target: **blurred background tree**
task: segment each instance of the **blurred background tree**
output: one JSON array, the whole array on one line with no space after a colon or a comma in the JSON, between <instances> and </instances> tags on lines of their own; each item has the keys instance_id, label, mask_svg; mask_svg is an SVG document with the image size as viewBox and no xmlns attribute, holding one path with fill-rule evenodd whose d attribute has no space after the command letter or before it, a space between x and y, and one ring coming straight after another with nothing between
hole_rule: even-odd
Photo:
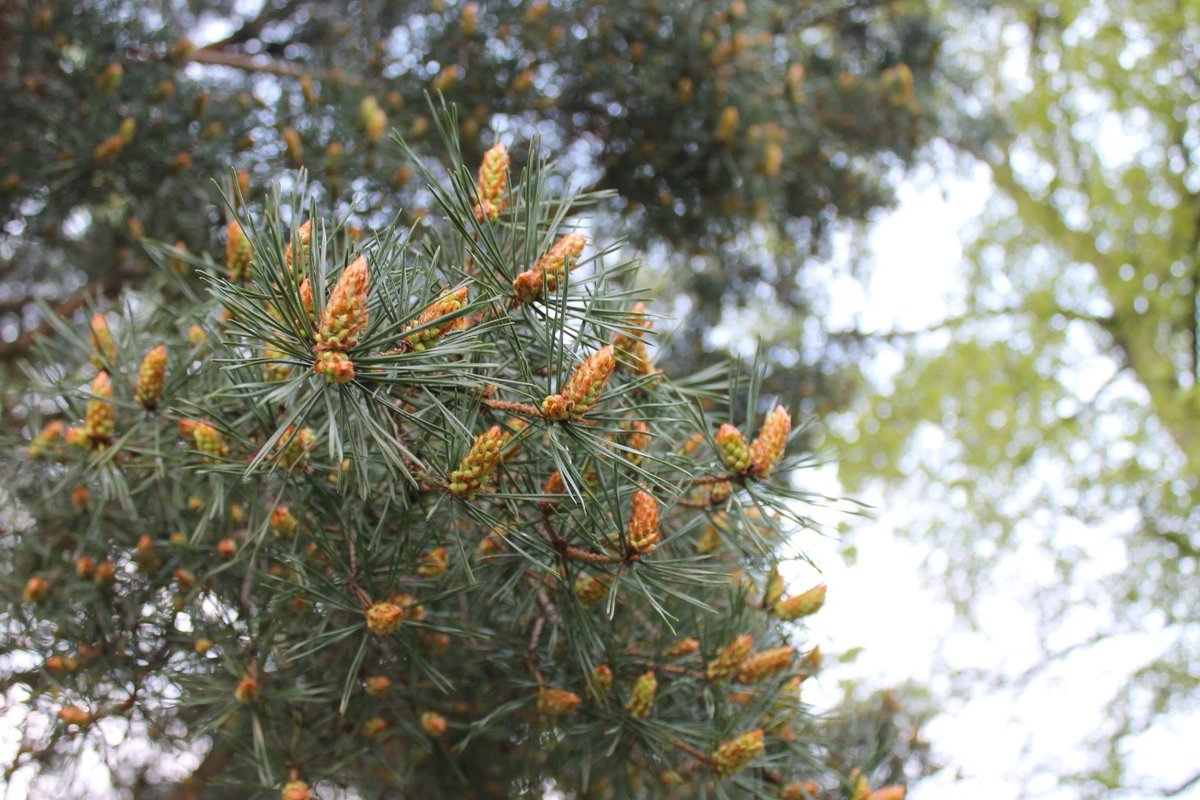
<instances>
[{"instance_id":1,"label":"blurred background tree","mask_svg":"<svg viewBox=\"0 0 1200 800\"><path fill-rule=\"evenodd\" d=\"M850 492L863 491L881 476L895 488L887 497L924 498L903 508L912 535L935 548L928 567L977 631L996 624L987 612L1001 594L1019 597L1023 612L1037 618L1036 655L1018 667L1020 685L1029 685L1069 663L1093 673L1099 663L1125 676L1110 695L1094 698L1105 709L1086 740L1087 764L1063 777L1061 762L1035 765L1044 776L1073 782L1080 795L1182 793L1200 781L1194 764L1145 760L1150 751L1197 723L1200 525L1200 166L1200 3L1071 1L997 3L988 19L948 43L959 68L971 76L961 102L1006 120L1007 135L982 142L961 136L962 149L988 167L997 193L970 234L962 304L930 330L882 334L908 357L902 370L881 380L846 436L839 470ZM961 675L963 692L975 692L996 673L986 670Z\"/></svg>"},{"instance_id":2,"label":"blurred background tree","mask_svg":"<svg viewBox=\"0 0 1200 800\"><path fill-rule=\"evenodd\" d=\"M938 31L922 1L820 0L798 4L737 0L719 3L663 2L354 2L353 7L298 0L212 3L20 0L0 10L0 113L7 139L0 165L0 206L3 210L0 357L9 361L27 349L29 332L43 322L30 301L41 297L65 314L146 274L146 260L137 243L144 236L200 249L223 222L210 205L210 177L237 168L247 197L260 202L265 180L284 166L307 168L321 206L343 210L353 195L359 224L376 224L402 208L411 219L430 203L409 162L380 139L393 126L418 143L430 129L423 93L440 92L463 109L460 134L468 161L496 140L536 133L566 159L574 185L615 190L618 199L603 209L606 226L649 254L684 321L668 352L684 368L728 346L709 332L721 320L774 340L775 389L802 389L804 409L838 407L852 389L835 363L836 345L813 334L823 287L802 272L808 260L828 254L829 232L841 221L861 221L891 202L891 188L939 126L927 102L937 78Z\"/></svg>"}]
</instances>

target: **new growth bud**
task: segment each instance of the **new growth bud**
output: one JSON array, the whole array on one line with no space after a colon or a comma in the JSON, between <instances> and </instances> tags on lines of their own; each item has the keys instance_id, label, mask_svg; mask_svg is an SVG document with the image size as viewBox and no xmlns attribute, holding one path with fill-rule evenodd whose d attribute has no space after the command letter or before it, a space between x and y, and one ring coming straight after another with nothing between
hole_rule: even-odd
<instances>
[{"instance_id":1,"label":"new growth bud","mask_svg":"<svg viewBox=\"0 0 1200 800\"><path fill-rule=\"evenodd\" d=\"M576 694L565 689L549 687L543 687L538 690L537 703L537 710L541 713L557 716L572 712L581 702L581 698Z\"/></svg>"},{"instance_id":2,"label":"new growth bud","mask_svg":"<svg viewBox=\"0 0 1200 800\"><path fill-rule=\"evenodd\" d=\"M91 344L93 349L92 362L97 369L108 369L117 365L117 352L113 335L103 314L96 313L91 317L90 324Z\"/></svg>"},{"instance_id":3,"label":"new growth bud","mask_svg":"<svg viewBox=\"0 0 1200 800\"><path fill-rule=\"evenodd\" d=\"M580 417L588 412L598 401L615 365L614 348L610 345L602 348L591 355L575 370L559 394L547 396L542 403L542 412L548 419L561 420Z\"/></svg>"},{"instance_id":4,"label":"new growth bud","mask_svg":"<svg viewBox=\"0 0 1200 800\"><path fill-rule=\"evenodd\" d=\"M446 718L442 715L433 711L426 711L421 713L419 721L422 729L426 734L432 738L437 738L445 734L448 724Z\"/></svg>"},{"instance_id":5,"label":"new growth bud","mask_svg":"<svg viewBox=\"0 0 1200 800\"><path fill-rule=\"evenodd\" d=\"M346 350L355 346L368 321L367 297L369 288L368 269L365 257L360 255L343 271L336 284L323 311L316 335L314 371L334 383L346 383L355 376L354 364L345 354ZM302 285L302 301L304 292Z\"/></svg>"},{"instance_id":6,"label":"new growth bud","mask_svg":"<svg viewBox=\"0 0 1200 800\"><path fill-rule=\"evenodd\" d=\"M765 678L778 673L790 666L794 652L794 647L786 646L759 652L747 658L740 668L737 674L737 680L741 683L751 684L756 683Z\"/></svg>"},{"instance_id":7,"label":"new growth bud","mask_svg":"<svg viewBox=\"0 0 1200 800\"><path fill-rule=\"evenodd\" d=\"M582 573L576 579L573 585L574 593L581 603L588 606L595 605L603 601L608 594L609 583L603 580Z\"/></svg>"},{"instance_id":8,"label":"new growth bud","mask_svg":"<svg viewBox=\"0 0 1200 800\"><path fill-rule=\"evenodd\" d=\"M652 552L659 537L659 514L656 500L646 492L639 490L632 497L630 514L626 532L628 545L633 555L638 556Z\"/></svg>"},{"instance_id":9,"label":"new growth bud","mask_svg":"<svg viewBox=\"0 0 1200 800\"><path fill-rule=\"evenodd\" d=\"M379 105L377 99L371 95L362 99L359 106L359 120L365 132L368 143L373 146L379 144L386 130L388 120L385 112Z\"/></svg>"},{"instance_id":10,"label":"new growth bud","mask_svg":"<svg viewBox=\"0 0 1200 800\"><path fill-rule=\"evenodd\" d=\"M285 265L294 272L298 269L302 272L311 259L311 247L312 223L311 220L302 223L295 231L284 252Z\"/></svg>"},{"instance_id":11,"label":"new growth bud","mask_svg":"<svg viewBox=\"0 0 1200 800\"><path fill-rule=\"evenodd\" d=\"M58 440L63 436L64 426L62 420L53 420L45 425L39 433L34 436L27 448L26 452L29 458L37 458L47 454Z\"/></svg>"},{"instance_id":12,"label":"new growth bud","mask_svg":"<svg viewBox=\"0 0 1200 800\"><path fill-rule=\"evenodd\" d=\"M644 718L648 716L653 706L657 690L657 681L653 671L648 671L637 678L628 701L625 706L627 713L636 718Z\"/></svg>"},{"instance_id":13,"label":"new growth bud","mask_svg":"<svg viewBox=\"0 0 1200 800\"><path fill-rule=\"evenodd\" d=\"M366 257L358 256L341 274L324 309L316 336L318 351L344 351L356 345L358 336L366 327L368 320L367 297L369 287Z\"/></svg>"},{"instance_id":14,"label":"new growth bud","mask_svg":"<svg viewBox=\"0 0 1200 800\"><path fill-rule=\"evenodd\" d=\"M712 757L713 770L720 776L727 777L738 771L751 761L757 754L763 750L763 733L762 729L756 729L721 744Z\"/></svg>"},{"instance_id":15,"label":"new growth bud","mask_svg":"<svg viewBox=\"0 0 1200 800\"><path fill-rule=\"evenodd\" d=\"M226 229L226 266L228 279L232 282L244 281L248 277L252 260L252 246L240 222L235 219L230 221Z\"/></svg>"},{"instance_id":16,"label":"new growth bud","mask_svg":"<svg viewBox=\"0 0 1200 800\"><path fill-rule=\"evenodd\" d=\"M476 437L470 449L457 468L449 473L449 490L452 495L461 499L469 499L479 489L495 468L505 441L508 437L498 426L494 426Z\"/></svg>"},{"instance_id":17,"label":"new growth bud","mask_svg":"<svg viewBox=\"0 0 1200 800\"><path fill-rule=\"evenodd\" d=\"M198 450L205 454L206 460L211 463L217 463L228 455L228 448L221 433L210 425L204 422L195 422L191 427L191 436ZM184 429L184 421L181 421L180 426L181 434Z\"/></svg>"},{"instance_id":18,"label":"new growth bud","mask_svg":"<svg viewBox=\"0 0 1200 800\"><path fill-rule=\"evenodd\" d=\"M706 677L711 681L722 680L733 676L739 671L751 651L753 644L752 637L748 635L743 635L736 638L722 649L706 666Z\"/></svg>"},{"instance_id":19,"label":"new growth bud","mask_svg":"<svg viewBox=\"0 0 1200 800\"><path fill-rule=\"evenodd\" d=\"M793 597L778 601L773 607L773 611L781 620L790 621L805 617L814 614L823 606L826 596L826 584L821 584Z\"/></svg>"},{"instance_id":20,"label":"new growth bud","mask_svg":"<svg viewBox=\"0 0 1200 800\"><path fill-rule=\"evenodd\" d=\"M618 362L621 367L636 375L647 375L653 372L653 367L644 338L645 330L650 327L643 303L639 302L630 309L631 324L614 338L613 345L617 352Z\"/></svg>"},{"instance_id":21,"label":"new growth bud","mask_svg":"<svg viewBox=\"0 0 1200 800\"><path fill-rule=\"evenodd\" d=\"M475 207L476 218L481 220L485 217L490 220L495 220L503 210L506 204L506 195L508 188L508 178L509 156L502 142L497 142L484 154L477 176L476 188L478 203Z\"/></svg>"},{"instance_id":22,"label":"new growth bud","mask_svg":"<svg viewBox=\"0 0 1200 800\"><path fill-rule=\"evenodd\" d=\"M154 410L162 394L167 358L166 346L160 344L146 353L139 367L137 381L135 388L135 400L147 410Z\"/></svg>"},{"instance_id":23,"label":"new growth bud","mask_svg":"<svg viewBox=\"0 0 1200 800\"><path fill-rule=\"evenodd\" d=\"M761 478L766 477L783 457L791 427L791 417L782 406L776 406L768 415L762 428L750 447L749 454L749 474Z\"/></svg>"},{"instance_id":24,"label":"new growth bud","mask_svg":"<svg viewBox=\"0 0 1200 800\"><path fill-rule=\"evenodd\" d=\"M559 239L535 264L530 270L521 273L513 280L513 288L517 300L523 303L528 303L543 296L543 291L555 291L561 280L575 267L586 243L586 238L582 233L574 232Z\"/></svg>"},{"instance_id":25,"label":"new growth bud","mask_svg":"<svg viewBox=\"0 0 1200 800\"><path fill-rule=\"evenodd\" d=\"M613 679L613 674L611 668L606 665L602 664L594 667L590 672L587 690L589 695L593 701L598 702L606 695L611 687Z\"/></svg>"},{"instance_id":26,"label":"new growth bud","mask_svg":"<svg viewBox=\"0 0 1200 800\"><path fill-rule=\"evenodd\" d=\"M750 450L741 432L733 425L726 423L721 426L716 435L715 441L720 453L722 462L727 469L736 474L742 474L750 465Z\"/></svg>"},{"instance_id":27,"label":"new growth bud","mask_svg":"<svg viewBox=\"0 0 1200 800\"><path fill-rule=\"evenodd\" d=\"M278 506L272 511L269 525L272 532L277 539L289 539L293 537L298 527L298 523L295 517L286 506Z\"/></svg>"},{"instance_id":28,"label":"new growth bud","mask_svg":"<svg viewBox=\"0 0 1200 800\"><path fill-rule=\"evenodd\" d=\"M111 443L115 428L115 409L110 401L113 395L110 379L107 372L99 372L89 388L92 396L87 405L83 430L87 443L94 448L101 447Z\"/></svg>"},{"instance_id":29,"label":"new growth bud","mask_svg":"<svg viewBox=\"0 0 1200 800\"><path fill-rule=\"evenodd\" d=\"M468 295L468 288L464 286L456 290L446 292L422 311L418 318L407 325L406 330L423 329L405 336L401 343L404 349L421 352L435 344L443 335L459 326L465 327L465 320L462 316L436 324L430 324L439 319L456 313L465 305Z\"/></svg>"},{"instance_id":30,"label":"new growth bud","mask_svg":"<svg viewBox=\"0 0 1200 800\"><path fill-rule=\"evenodd\" d=\"M281 800L311 800L311 795L309 787L307 783L301 780L291 780L282 787L281 794Z\"/></svg>"},{"instance_id":31,"label":"new growth bud","mask_svg":"<svg viewBox=\"0 0 1200 800\"><path fill-rule=\"evenodd\" d=\"M372 634L379 636L389 635L400 628L405 616L405 611L401 606L389 601L377 601L366 609L365 613L367 630Z\"/></svg>"}]
</instances>

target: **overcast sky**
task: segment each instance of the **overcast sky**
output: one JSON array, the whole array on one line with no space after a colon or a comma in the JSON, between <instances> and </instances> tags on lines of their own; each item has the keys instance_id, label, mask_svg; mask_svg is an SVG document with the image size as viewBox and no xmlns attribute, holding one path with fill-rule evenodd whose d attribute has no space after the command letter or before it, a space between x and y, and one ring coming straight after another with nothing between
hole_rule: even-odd
<instances>
[{"instance_id":1,"label":"overcast sky","mask_svg":"<svg viewBox=\"0 0 1200 800\"><path fill-rule=\"evenodd\" d=\"M805 588L820 579L829 582L828 604L811 622L813 641L832 654L861 646L863 653L852 663L829 670L807 696L810 702L837 703L840 679L857 679L870 686L885 687L913 679L941 695L949 689L946 667L1018 673L1039 660L1033 616L1026 610L1019 581L995 580L988 599L987 634L969 633L954 624L954 611L922 577L921 564L929 555L928 547L895 535L918 497L884 492L857 498L875 506L872 518L855 527L856 562L847 566L839 557L840 544L832 538L805 540L805 548L825 574L797 566L796 588ZM940 716L924 730L945 770L910 787L910 800L1002 800L1081 797L1079 788L1058 785L1053 773L1087 767L1091 755L1080 744L1098 726L1105 702L1155 645L1148 637L1142 641L1118 640L1058 663L1021 689L981 689L972 699L944 702ZM899 208L872 227L869 236L874 268L865 292L849 282L832 294L838 298L830 328L853 327L879 331L922 328L947 316L949 299L961 295L961 230L980 212L992 189L986 170L980 169L972 177L938 177L920 173L901 188ZM1131 754L1131 764L1156 786L1171 785L1195 769L1195 743L1200 741L1200 716L1192 715L1143 738ZM814 490L833 496L842 495L833 466L808 476ZM872 367L882 375L899 368L900 358L885 353ZM1130 789L1123 797L1162 797L1158 792ZM1200 798L1199 784L1176 798ZM824 515L831 528L846 520L832 513ZM1086 531L1100 549L1104 531ZM1036 563L1022 562L1019 567L1037 571Z\"/></svg>"}]
</instances>

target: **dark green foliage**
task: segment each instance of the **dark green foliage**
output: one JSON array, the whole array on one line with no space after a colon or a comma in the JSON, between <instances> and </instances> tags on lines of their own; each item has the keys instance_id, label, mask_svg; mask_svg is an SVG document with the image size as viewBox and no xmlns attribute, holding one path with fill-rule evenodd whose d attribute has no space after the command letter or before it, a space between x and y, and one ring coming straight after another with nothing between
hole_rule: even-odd
<instances>
[{"instance_id":1,"label":"dark green foliage","mask_svg":"<svg viewBox=\"0 0 1200 800\"><path fill-rule=\"evenodd\" d=\"M365 235L315 213L302 188L251 216L233 200L254 248L249 281L229 284L219 263L189 260L206 290L174 269L169 245L145 243L160 271L112 322L117 357L99 359L112 372L113 398L79 389L95 374L86 337L64 324L29 371L41 423L54 418L73 427L13 462L6 504L14 518L3 538L7 679L26 685L27 747L13 767L55 773L107 733L169 754L211 736L213 745L195 780L218 795L248 786L275 793L288 779L385 796L536 796L551 784L579 797L775 797L797 778L836 792L889 751L837 744L798 700L799 685L820 661L788 650L766 673L740 674L746 653L731 662L732 678L709 679L705 665L739 637L752 636L754 653L804 641L800 628L773 619L772 569L802 557L805 496L788 478L811 461L791 454L770 472L729 475L711 438L721 421L736 421L750 435L759 428L759 378L718 366L679 380L621 365L603 382L595 408L564 423L543 418L538 409L586 359L620 334L647 336L626 285L633 266L595 242L557 292L530 304L513 301L512 279L579 221L596 196L557 197L534 154L496 221L476 221L473 178L457 160L452 113L436 120L451 142L451 171L427 167L438 211L411 230L393 224ZM470 290L454 326L420 352L403 344L420 315L446 287ZM162 342L170 355L163 390L154 413L131 402L141 354ZM340 326L354 379L329 383L312 368L328 348L313 336ZM722 743L754 730L765 731L764 750L724 779L713 756ZM625 710L637 677L656 673L658 694L645 715ZM460 498L447 486L447 474L486 462L478 491ZM284 259L300 221L312 220L311 258ZM487 461L475 438L488 429L505 437L499 460ZM111 411L116 429L105 443L78 437ZM589 677L600 664L612 669L612 688L595 699ZM546 688L571 692L561 715L538 705ZM575 584L581 575L607 583L592 605ZM369 266L361 295L347 289L359 258ZM112 778L120 784L131 754L117 747ZM385 691L365 691L380 675L391 682ZM313 288L313 318L305 308L305 281ZM112 581L96 580L104 562L115 569ZM297 530L280 524L285 507Z\"/></svg>"},{"instance_id":2,"label":"dark green foliage","mask_svg":"<svg viewBox=\"0 0 1200 800\"><path fill-rule=\"evenodd\" d=\"M341 4L273 0L251 19L237 15L233 3L20 1L1 11L0 116L7 137L0 167L0 202L6 222L5 323L27 329L40 319L29 301L39 296L75 311L76 284L84 278L109 294L149 273L138 236L206 248L220 220L210 209L207 181L233 167L245 170L253 200L282 166L306 166L321 210L346 212L353 192L355 223L378 227L402 207L412 212L430 201L411 180L413 164L398 151L371 143L360 104L368 97L417 147L430 128L423 93L438 90L464 110L459 132L470 164L495 138L541 136L561 155L574 184L615 191L602 210L609 227L654 252L672 291L684 293L692 307L672 352L689 365L714 345L703 337L725 310L768 295L785 316L806 314L813 291L797 278L806 259L821 251L831 224L840 219L861 220L890 200L889 184L936 129L925 107L938 43L924 4L817 1L796 6L766 2L524 2L520 3L360 2L348 14ZM790 332L773 331L788 340L783 359L798 372L822 358ZM96 147L117 134L124 118L136 123L131 139L109 160L98 159ZM105 92L96 83L114 63L123 69L120 82ZM825 403L844 390L814 370ZM285 150L284 129L293 129L301 149L291 158ZM28 342L0 343L0 354L18 355ZM737 123L722 133L722 117L736 112Z\"/></svg>"}]
</instances>

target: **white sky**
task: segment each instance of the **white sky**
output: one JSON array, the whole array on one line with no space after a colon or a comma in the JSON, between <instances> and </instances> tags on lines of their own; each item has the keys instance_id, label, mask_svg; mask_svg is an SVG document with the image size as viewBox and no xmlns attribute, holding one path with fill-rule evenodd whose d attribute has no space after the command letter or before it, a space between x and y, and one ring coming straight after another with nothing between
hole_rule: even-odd
<instances>
[{"instance_id":1,"label":"white sky","mask_svg":"<svg viewBox=\"0 0 1200 800\"><path fill-rule=\"evenodd\" d=\"M834 705L840 696L839 680L855 680L881 688L913 680L941 695L948 689L948 677L934 670L935 655L956 669L1009 667L1009 673L1036 660L1033 619L1014 590L1004 597L1004 581L995 581L987 636L955 630L953 609L938 597L937 587L924 586L920 566L929 548L895 535L908 507L921 498L886 493L859 498L878 510L855 530L856 560L850 567L839 558L837 541L814 539L803 543L830 586L826 606L809 622L814 641L831 654L861 646L862 652L853 663L828 669L807 696L811 703ZM1049 776L1053 771L1084 768L1090 756L1079 744L1099 725L1103 704L1156 642L1127 640L1062 661L1023 690L982 690L967 702L950 701L924 732L944 770L911 786L910 800L1014 800L1018 798L1081 798L1079 787L1060 786ZM947 315L947 301L961 293L959 231L980 212L992 189L985 169L967 178L944 177L935 182L920 174L901 188L899 208L872 227L869 237L874 269L865 293L849 286L834 293L839 300L829 327L854 324L867 331L926 327ZM1194 750L1183 743L1200 741L1200 723L1193 716L1189 729L1162 730L1134 749L1132 762L1157 785L1176 784L1196 768ZM814 490L834 497L842 494L833 466L812 476ZM885 357L875 365L885 375L901 365L898 357ZM817 581L819 576L810 570L795 577L798 589ZM1199 784L1177 798L1200 798ZM1129 790L1124 798L1162 796ZM826 521L831 528L846 520L833 514Z\"/></svg>"}]
</instances>

